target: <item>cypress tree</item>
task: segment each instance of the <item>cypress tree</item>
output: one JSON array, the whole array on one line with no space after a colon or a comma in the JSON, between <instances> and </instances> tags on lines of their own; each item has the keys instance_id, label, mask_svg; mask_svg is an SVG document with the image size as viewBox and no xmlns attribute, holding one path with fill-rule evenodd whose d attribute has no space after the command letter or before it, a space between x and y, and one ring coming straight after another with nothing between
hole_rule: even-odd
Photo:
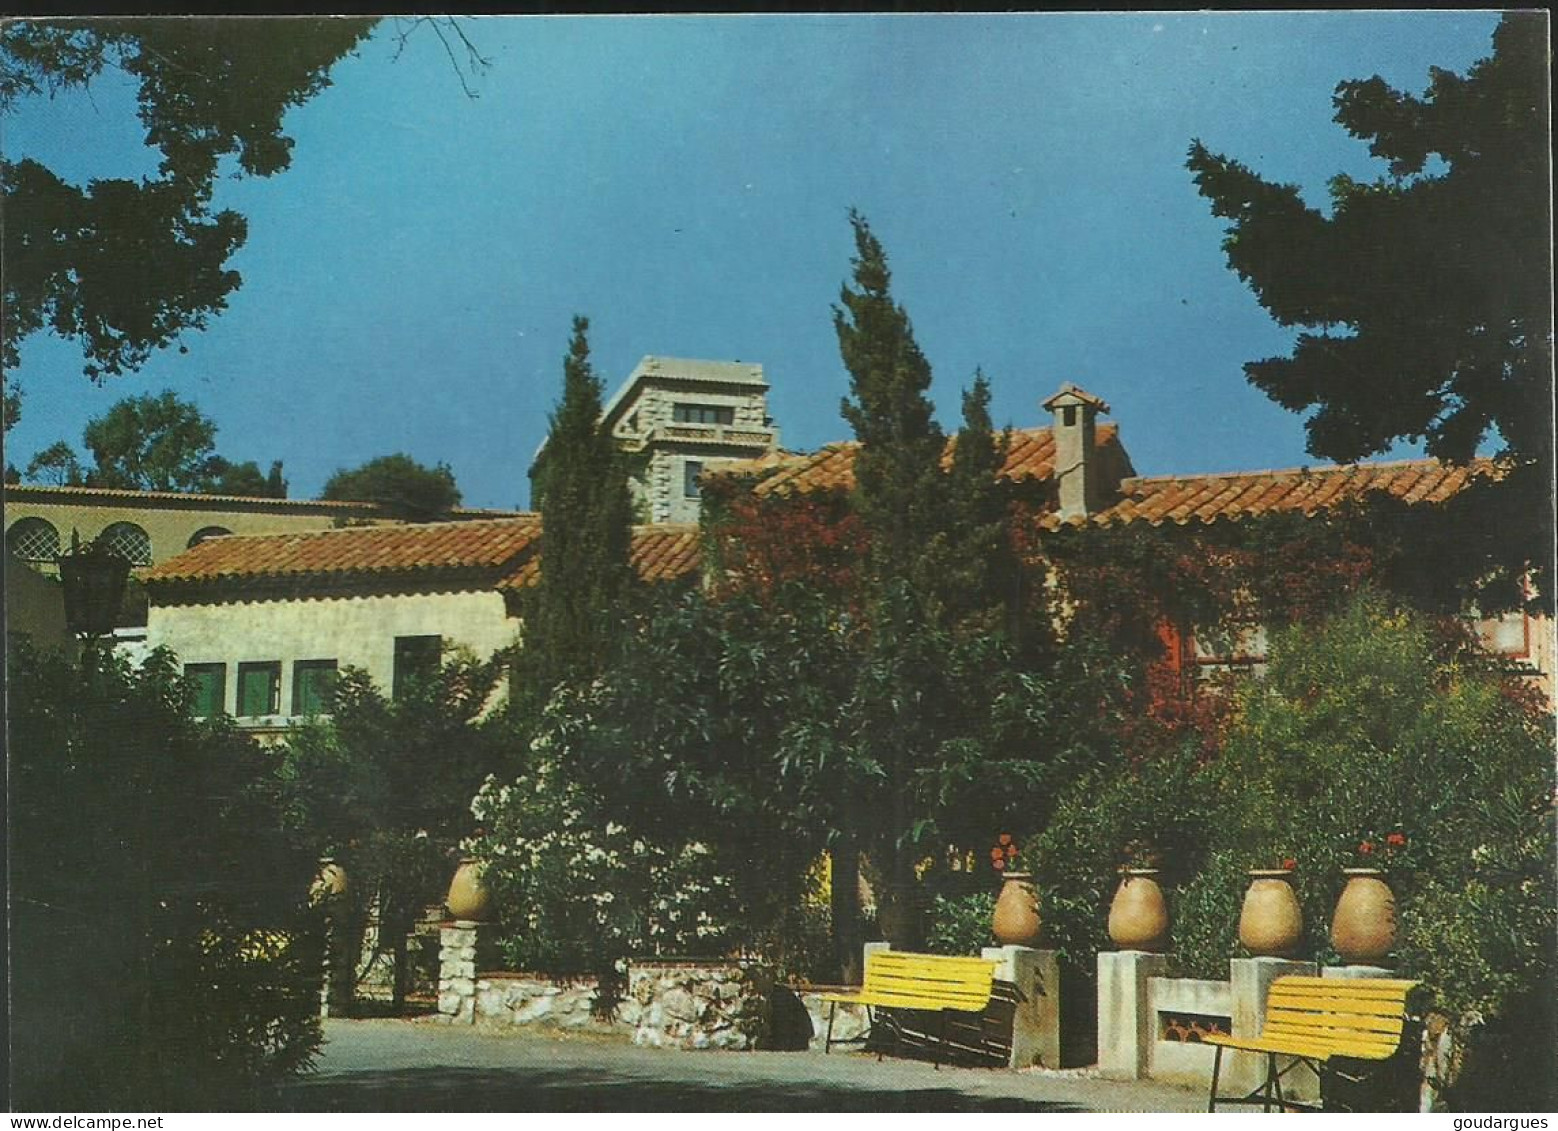
<instances>
[{"instance_id":1,"label":"cypress tree","mask_svg":"<svg viewBox=\"0 0 1558 1131\"><path fill-rule=\"evenodd\" d=\"M626 458L602 421L603 385L589 361L588 318L575 315L569 351L565 358L562 397L549 419L550 429L546 445L531 474L533 502L542 517L540 581L528 608L525 631L527 667L544 692L560 683L590 678L601 670L619 631L622 605L633 584L630 557L633 511Z\"/></svg>"}]
</instances>

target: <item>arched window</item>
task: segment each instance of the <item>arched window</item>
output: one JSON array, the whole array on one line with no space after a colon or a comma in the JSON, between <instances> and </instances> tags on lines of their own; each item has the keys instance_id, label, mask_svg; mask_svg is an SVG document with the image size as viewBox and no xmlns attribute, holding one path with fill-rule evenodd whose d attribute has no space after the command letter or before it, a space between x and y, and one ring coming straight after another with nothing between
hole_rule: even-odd
<instances>
[{"instance_id":1,"label":"arched window","mask_svg":"<svg viewBox=\"0 0 1558 1131\"><path fill-rule=\"evenodd\" d=\"M152 561L150 538L146 531L136 523L120 522L108 526L99 536L99 544L104 548L126 559L134 566L149 566Z\"/></svg>"},{"instance_id":2,"label":"arched window","mask_svg":"<svg viewBox=\"0 0 1558 1131\"><path fill-rule=\"evenodd\" d=\"M229 529L219 526L207 526L196 531L189 539L187 543L187 548L191 548L210 538L232 534Z\"/></svg>"},{"instance_id":3,"label":"arched window","mask_svg":"<svg viewBox=\"0 0 1558 1131\"><path fill-rule=\"evenodd\" d=\"M60 538L58 530L47 520L36 517L25 517L12 524L6 535L7 548L19 559L30 562L53 562L58 558L60 551Z\"/></svg>"}]
</instances>

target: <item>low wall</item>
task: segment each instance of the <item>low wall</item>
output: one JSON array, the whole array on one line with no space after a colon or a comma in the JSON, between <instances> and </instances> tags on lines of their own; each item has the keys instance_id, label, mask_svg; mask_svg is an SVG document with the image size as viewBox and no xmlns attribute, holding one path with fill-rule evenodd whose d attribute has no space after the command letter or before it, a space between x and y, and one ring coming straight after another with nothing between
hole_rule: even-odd
<instances>
[{"instance_id":1,"label":"low wall","mask_svg":"<svg viewBox=\"0 0 1558 1131\"><path fill-rule=\"evenodd\" d=\"M772 980L761 967L733 960L640 959L629 962L621 998L605 1000L595 979L557 979L498 970L489 926L467 921L455 921L441 925L438 995L439 1016L450 1024L544 1025L568 1029L598 1028L628 1034L636 1044L654 1047L750 1049L756 1047L768 1028Z\"/></svg>"}]
</instances>

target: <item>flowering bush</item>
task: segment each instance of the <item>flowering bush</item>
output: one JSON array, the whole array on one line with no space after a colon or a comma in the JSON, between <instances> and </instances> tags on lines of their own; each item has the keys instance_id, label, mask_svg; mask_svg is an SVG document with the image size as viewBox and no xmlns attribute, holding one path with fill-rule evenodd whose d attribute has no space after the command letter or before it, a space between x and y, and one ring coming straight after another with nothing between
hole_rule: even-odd
<instances>
[{"instance_id":1,"label":"flowering bush","mask_svg":"<svg viewBox=\"0 0 1558 1131\"><path fill-rule=\"evenodd\" d=\"M618 960L634 955L703 955L725 953L731 946L733 923L740 921L732 878L719 870L710 847L694 839L672 844L650 838L605 815L593 791L564 771L566 746L574 729L587 725L584 714L558 699L533 743L531 769L508 784L490 776L472 801L472 812L482 831L464 845L487 864L485 879L493 892L504 932L505 959L516 968L558 974L610 974Z\"/></svg>"}]
</instances>

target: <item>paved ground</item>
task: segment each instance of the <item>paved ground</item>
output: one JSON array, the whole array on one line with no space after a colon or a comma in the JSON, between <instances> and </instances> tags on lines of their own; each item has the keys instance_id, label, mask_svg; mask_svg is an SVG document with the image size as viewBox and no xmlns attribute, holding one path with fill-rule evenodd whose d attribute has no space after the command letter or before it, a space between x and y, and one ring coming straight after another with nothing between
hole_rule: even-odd
<instances>
[{"instance_id":1,"label":"paved ground","mask_svg":"<svg viewBox=\"0 0 1558 1131\"><path fill-rule=\"evenodd\" d=\"M272 1107L284 1111L857 1111L890 1112L1015 1111L1204 1111L1202 1094L1159 1084L1111 1082L1070 1074L945 1067L847 1052L692 1052L638 1048L622 1041L590 1036L544 1036L532 1030L486 1030L419 1020L327 1021L325 1047L316 1073L281 1088Z\"/></svg>"}]
</instances>

